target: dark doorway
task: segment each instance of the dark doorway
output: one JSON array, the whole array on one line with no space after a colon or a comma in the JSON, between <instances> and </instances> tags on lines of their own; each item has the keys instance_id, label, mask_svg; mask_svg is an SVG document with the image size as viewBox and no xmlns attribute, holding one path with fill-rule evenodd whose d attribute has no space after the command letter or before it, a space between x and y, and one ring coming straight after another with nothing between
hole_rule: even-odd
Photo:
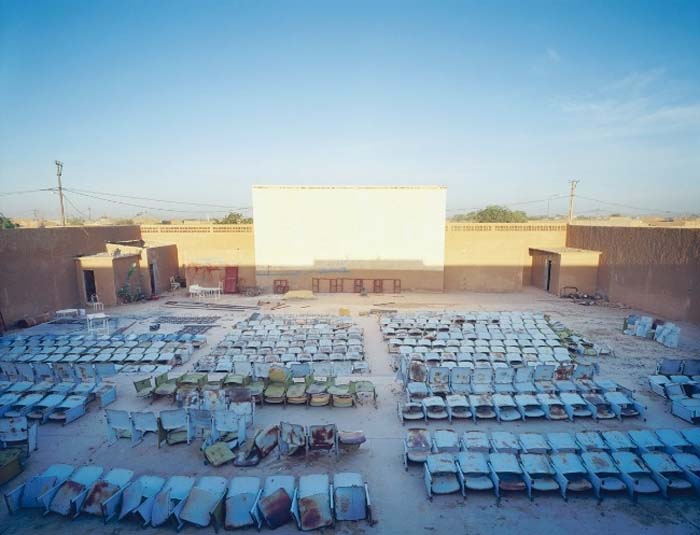
<instances>
[{"instance_id":1,"label":"dark doorway","mask_svg":"<svg viewBox=\"0 0 700 535\"><path fill-rule=\"evenodd\" d=\"M546 282L545 286L547 291L550 291L551 278L552 264L552 260L548 259L546 261Z\"/></svg>"},{"instance_id":2,"label":"dark doorway","mask_svg":"<svg viewBox=\"0 0 700 535\"><path fill-rule=\"evenodd\" d=\"M155 277L155 273L154 264L149 264L148 268L149 270L149 274L151 289L151 294L154 295L157 293L157 289Z\"/></svg>"},{"instance_id":3,"label":"dark doorway","mask_svg":"<svg viewBox=\"0 0 700 535\"><path fill-rule=\"evenodd\" d=\"M93 270L83 270L84 282L86 298L86 302L92 302L93 298L97 294L96 290L95 275Z\"/></svg>"},{"instance_id":4,"label":"dark doorway","mask_svg":"<svg viewBox=\"0 0 700 535\"><path fill-rule=\"evenodd\" d=\"M234 294L237 292L238 272L238 266L227 266L225 269L224 292L226 294Z\"/></svg>"}]
</instances>

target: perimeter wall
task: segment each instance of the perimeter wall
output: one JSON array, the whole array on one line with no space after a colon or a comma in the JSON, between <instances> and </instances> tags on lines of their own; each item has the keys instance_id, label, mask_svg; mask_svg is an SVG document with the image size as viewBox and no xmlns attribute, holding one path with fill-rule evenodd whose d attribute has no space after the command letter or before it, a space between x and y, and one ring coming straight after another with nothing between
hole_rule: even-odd
<instances>
[{"instance_id":1,"label":"perimeter wall","mask_svg":"<svg viewBox=\"0 0 700 535\"><path fill-rule=\"evenodd\" d=\"M676 320L684 320L700 325L700 228L621 227L570 225L567 234L567 246L602 251L598 272L598 290L607 295L611 301L619 302L655 314Z\"/></svg>"},{"instance_id":2,"label":"perimeter wall","mask_svg":"<svg viewBox=\"0 0 700 535\"><path fill-rule=\"evenodd\" d=\"M105 243L110 241L140 240L141 233L138 225L123 226L95 226L13 229L0 231L0 307L5 323L9 326L20 320L54 312L61 309L78 307L83 301L76 280L75 257L96 254L105 251Z\"/></svg>"}]
</instances>

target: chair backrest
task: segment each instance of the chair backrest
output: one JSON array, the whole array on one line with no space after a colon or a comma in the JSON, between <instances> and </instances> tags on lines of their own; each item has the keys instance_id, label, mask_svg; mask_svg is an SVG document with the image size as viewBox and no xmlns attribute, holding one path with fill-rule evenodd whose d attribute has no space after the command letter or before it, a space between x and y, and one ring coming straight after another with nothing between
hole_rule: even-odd
<instances>
[{"instance_id":1,"label":"chair backrest","mask_svg":"<svg viewBox=\"0 0 700 535\"><path fill-rule=\"evenodd\" d=\"M251 363L247 361L233 361L233 371L238 375L247 376L251 376L253 372L253 367Z\"/></svg>"},{"instance_id":2,"label":"chair backrest","mask_svg":"<svg viewBox=\"0 0 700 535\"><path fill-rule=\"evenodd\" d=\"M430 368L429 373L429 384L448 384L449 382L450 369L447 367L441 366L438 366Z\"/></svg>"},{"instance_id":3,"label":"chair backrest","mask_svg":"<svg viewBox=\"0 0 700 535\"><path fill-rule=\"evenodd\" d=\"M217 431L226 433L230 432L234 432L238 430L240 416L235 411L223 410L215 410L213 415L214 421L214 426Z\"/></svg>"},{"instance_id":4,"label":"chair backrest","mask_svg":"<svg viewBox=\"0 0 700 535\"><path fill-rule=\"evenodd\" d=\"M141 431L148 431L157 432L157 419L155 413L150 411L144 412L132 412L131 416L135 429Z\"/></svg>"},{"instance_id":5,"label":"chair backrest","mask_svg":"<svg viewBox=\"0 0 700 535\"><path fill-rule=\"evenodd\" d=\"M149 390L153 387L152 386L151 377L139 380L133 382L136 392L139 393L144 391Z\"/></svg>"},{"instance_id":6,"label":"chair backrest","mask_svg":"<svg viewBox=\"0 0 700 535\"><path fill-rule=\"evenodd\" d=\"M592 364L577 364L573 372L572 377L575 379L588 379L592 378L595 372L595 366Z\"/></svg>"},{"instance_id":7,"label":"chair backrest","mask_svg":"<svg viewBox=\"0 0 700 535\"><path fill-rule=\"evenodd\" d=\"M260 379L266 379L269 377L269 373L271 365L269 363L255 362L253 366L254 366L254 372L255 378Z\"/></svg>"},{"instance_id":8,"label":"chair backrest","mask_svg":"<svg viewBox=\"0 0 700 535\"><path fill-rule=\"evenodd\" d=\"M554 375L555 367L554 365L548 365L543 364L536 366L534 374L534 381L545 381L552 380Z\"/></svg>"},{"instance_id":9,"label":"chair backrest","mask_svg":"<svg viewBox=\"0 0 700 535\"><path fill-rule=\"evenodd\" d=\"M531 382L533 378L534 372L534 368L529 366L521 367L515 369L515 373L514 380L515 383L524 383Z\"/></svg>"},{"instance_id":10,"label":"chair backrest","mask_svg":"<svg viewBox=\"0 0 700 535\"><path fill-rule=\"evenodd\" d=\"M189 422L192 427L199 429L207 429L211 427L212 423L212 412L207 409L193 409L188 409L189 418Z\"/></svg>"},{"instance_id":11,"label":"chair backrest","mask_svg":"<svg viewBox=\"0 0 700 535\"><path fill-rule=\"evenodd\" d=\"M335 377L350 377L353 371L353 367L352 362L348 361L337 361L333 363L333 373Z\"/></svg>"},{"instance_id":12,"label":"chair backrest","mask_svg":"<svg viewBox=\"0 0 700 535\"><path fill-rule=\"evenodd\" d=\"M75 365L75 370L81 382L88 383L95 382L96 377L96 373L94 368L92 364L88 363L79 363Z\"/></svg>"},{"instance_id":13,"label":"chair backrest","mask_svg":"<svg viewBox=\"0 0 700 535\"><path fill-rule=\"evenodd\" d=\"M468 367L459 366L453 367L450 371L450 380L451 384L468 384L471 378L473 369Z\"/></svg>"},{"instance_id":14,"label":"chair backrest","mask_svg":"<svg viewBox=\"0 0 700 535\"><path fill-rule=\"evenodd\" d=\"M427 367L424 362L417 360L411 360L408 364L408 375L409 381L418 382L426 382L428 375Z\"/></svg>"},{"instance_id":15,"label":"chair backrest","mask_svg":"<svg viewBox=\"0 0 700 535\"><path fill-rule=\"evenodd\" d=\"M35 363L34 368L35 374L38 380L49 380L53 381L55 376L53 368L47 363Z\"/></svg>"},{"instance_id":16,"label":"chair backrest","mask_svg":"<svg viewBox=\"0 0 700 535\"><path fill-rule=\"evenodd\" d=\"M73 367L68 363L62 363L54 363L53 367L56 374L57 380L64 382L76 382L76 376Z\"/></svg>"},{"instance_id":17,"label":"chair backrest","mask_svg":"<svg viewBox=\"0 0 700 535\"><path fill-rule=\"evenodd\" d=\"M26 417L22 416L23 417L0 418L0 442L17 442L29 439L28 438L29 425Z\"/></svg>"},{"instance_id":18,"label":"chair backrest","mask_svg":"<svg viewBox=\"0 0 700 535\"><path fill-rule=\"evenodd\" d=\"M311 375L311 368L308 362L301 363L297 362L290 364L290 370L292 378L304 378Z\"/></svg>"},{"instance_id":19,"label":"chair backrest","mask_svg":"<svg viewBox=\"0 0 700 535\"><path fill-rule=\"evenodd\" d=\"M512 382L515 374L515 368L509 367L502 367L494 369L494 382L500 384L507 384Z\"/></svg>"},{"instance_id":20,"label":"chair backrest","mask_svg":"<svg viewBox=\"0 0 700 535\"><path fill-rule=\"evenodd\" d=\"M115 429L131 429L132 421L129 412L125 410L105 409L105 413L107 421L108 426Z\"/></svg>"},{"instance_id":21,"label":"chair backrest","mask_svg":"<svg viewBox=\"0 0 700 535\"><path fill-rule=\"evenodd\" d=\"M155 376L155 387L157 387L168 382L169 381L169 377L167 372L160 375ZM149 387L150 385L150 379L148 379L149 383Z\"/></svg>"},{"instance_id":22,"label":"chair backrest","mask_svg":"<svg viewBox=\"0 0 700 535\"><path fill-rule=\"evenodd\" d=\"M337 428L335 424L324 424L320 425L308 425L307 438L308 444L310 449L314 449L329 450L334 448L337 443Z\"/></svg>"},{"instance_id":23,"label":"chair backrest","mask_svg":"<svg viewBox=\"0 0 700 535\"><path fill-rule=\"evenodd\" d=\"M312 365L313 374L314 378L318 379L331 378L333 375L333 366L331 362L314 362Z\"/></svg>"},{"instance_id":24,"label":"chair backrest","mask_svg":"<svg viewBox=\"0 0 700 535\"><path fill-rule=\"evenodd\" d=\"M490 368L475 368L472 375L472 383L476 383L481 384L490 383L492 382L493 370Z\"/></svg>"},{"instance_id":25,"label":"chair backrest","mask_svg":"<svg viewBox=\"0 0 700 535\"><path fill-rule=\"evenodd\" d=\"M31 364L25 362L21 363L17 363L16 368L18 373L23 380L33 382L35 381L35 373L34 369Z\"/></svg>"},{"instance_id":26,"label":"chair backrest","mask_svg":"<svg viewBox=\"0 0 700 535\"><path fill-rule=\"evenodd\" d=\"M0 371L2 375L6 376L9 381L15 381L19 378L19 373L15 364L10 362L0 362Z\"/></svg>"},{"instance_id":27,"label":"chair backrest","mask_svg":"<svg viewBox=\"0 0 700 535\"><path fill-rule=\"evenodd\" d=\"M162 427L167 430L176 429L187 426L187 414L186 409L182 409L165 410L160 412L160 419Z\"/></svg>"},{"instance_id":28,"label":"chair backrest","mask_svg":"<svg viewBox=\"0 0 700 535\"><path fill-rule=\"evenodd\" d=\"M269 369L268 378L271 383L285 383L289 381L291 377L291 373L289 369L285 367L281 366L271 366Z\"/></svg>"}]
</instances>

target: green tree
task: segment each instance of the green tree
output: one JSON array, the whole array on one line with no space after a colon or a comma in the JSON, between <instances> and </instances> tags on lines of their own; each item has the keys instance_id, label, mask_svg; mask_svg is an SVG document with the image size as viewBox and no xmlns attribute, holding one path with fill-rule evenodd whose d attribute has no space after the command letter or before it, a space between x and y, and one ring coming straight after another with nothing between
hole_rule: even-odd
<instances>
[{"instance_id":1,"label":"green tree","mask_svg":"<svg viewBox=\"0 0 700 535\"><path fill-rule=\"evenodd\" d=\"M528 219L526 212L511 210L503 206L491 205L479 211L455 215L451 220L456 222L461 221L471 221L483 223L519 223L526 222Z\"/></svg>"},{"instance_id":2,"label":"green tree","mask_svg":"<svg viewBox=\"0 0 700 535\"><path fill-rule=\"evenodd\" d=\"M9 229L18 228L19 226L20 225L14 223L11 219L1 214L0 215L0 229Z\"/></svg>"},{"instance_id":3,"label":"green tree","mask_svg":"<svg viewBox=\"0 0 700 535\"><path fill-rule=\"evenodd\" d=\"M67 225L72 226L83 226L85 223L84 219L77 217L71 217L66 220Z\"/></svg>"},{"instance_id":4,"label":"green tree","mask_svg":"<svg viewBox=\"0 0 700 535\"><path fill-rule=\"evenodd\" d=\"M134 223L133 219L127 218L123 219L118 219L115 221L115 225L133 225Z\"/></svg>"},{"instance_id":5,"label":"green tree","mask_svg":"<svg viewBox=\"0 0 700 535\"><path fill-rule=\"evenodd\" d=\"M227 224L231 225L236 224L252 224L253 221L252 218L248 218L237 212L229 212L224 218L215 220L215 224Z\"/></svg>"}]
</instances>

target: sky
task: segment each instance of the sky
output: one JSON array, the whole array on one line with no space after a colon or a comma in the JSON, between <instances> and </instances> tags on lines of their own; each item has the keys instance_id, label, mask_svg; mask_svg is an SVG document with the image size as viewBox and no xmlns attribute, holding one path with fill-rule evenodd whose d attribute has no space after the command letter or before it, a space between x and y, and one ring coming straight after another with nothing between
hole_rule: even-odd
<instances>
[{"instance_id":1,"label":"sky","mask_svg":"<svg viewBox=\"0 0 700 535\"><path fill-rule=\"evenodd\" d=\"M250 210L252 184L432 184L448 186L448 215L497 203L538 215L566 213L569 179L578 179L576 209L579 214L625 213L638 215L700 213L700 1L642 1L324 1L32 0L0 0L0 212L11 216L56 218L59 204L55 192L11 193L56 187L55 160L62 160L68 217L111 215L128 217L145 212L159 218L218 217L230 209Z\"/></svg>"}]
</instances>

